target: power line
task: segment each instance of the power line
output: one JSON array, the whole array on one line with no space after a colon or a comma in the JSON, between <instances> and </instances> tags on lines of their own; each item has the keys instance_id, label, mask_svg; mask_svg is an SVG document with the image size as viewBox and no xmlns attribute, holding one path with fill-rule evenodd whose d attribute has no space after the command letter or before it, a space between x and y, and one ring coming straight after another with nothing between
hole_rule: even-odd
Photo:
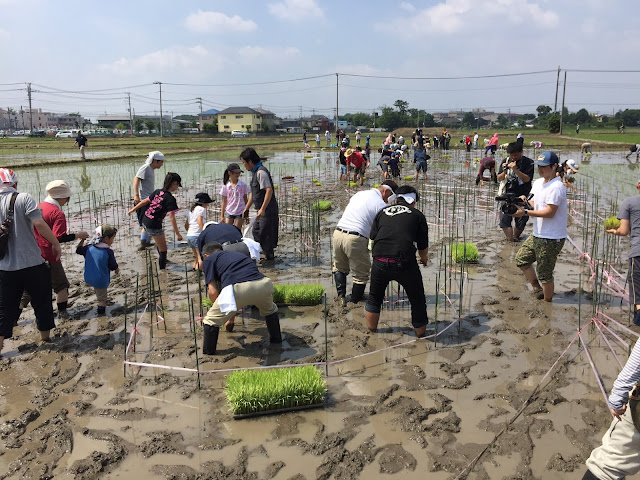
<instances>
[{"instance_id":1,"label":"power line","mask_svg":"<svg viewBox=\"0 0 640 480\"><path fill-rule=\"evenodd\" d=\"M473 79L496 78L521 76L551 73L556 73L557 69L549 70L526 72L503 74L482 75L466 76L431 77L409 77L391 76L373 75L342 73L338 73L338 75L350 77L372 78L402 80L452 80Z\"/></svg>"},{"instance_id":2,"label":"power line","mask_svg":"<svg viewBox=\"0 0 640 480\"><path fill-rule=\"evenodd\" d=\"M263 85L293 82L301 81L320 78L329 77L336 74L327 74L305 77L291 79L271 81L261 82L244 83L222 84L202 84L180 83L163 82L163 84L177 86L185 86L208 87L223 87L246 86Z\"/></svg>"}]
</instances>

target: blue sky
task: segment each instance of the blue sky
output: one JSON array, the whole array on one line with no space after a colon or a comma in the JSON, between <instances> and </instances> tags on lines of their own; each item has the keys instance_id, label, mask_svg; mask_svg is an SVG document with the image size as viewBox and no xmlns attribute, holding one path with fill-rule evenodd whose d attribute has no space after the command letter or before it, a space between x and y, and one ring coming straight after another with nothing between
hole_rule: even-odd
<instances>
[{"instance_id":1,"label":"blue sky","mask_svg":"<svg viewBox=\"0 0 640 480\"><path fill-rule=\"evenodd\" d=\"M640 73L578 73L574 69L636 70L640 39L637 33L638 3L634 0L436 0L417 2L278 0L226 2L144 0L99 2L23 0L0 0L0 107L27 105L23 82L33 82L33 106L48 111L79 111L90 118L102 113L125 113L127 92L131 92L132 108L139 114L157 112L158 87L151 82L163 81L163 109L175 115L200 111L195 99L201 96L204 109L260 105L284 117L320 113L332 116L336 102L335 73L403 77L461 77L568 69L567 104L573 112L582 107L605 114L621 108L640 108ZM477 107L498 111L533 112L538 104L554 104L556 72L486 79L408 80L339 76L339 112L373 111L400 99L426 111L466 110ZM303 81L255 85L262 82L328 75Z\"/></svg>"}]
</instances>

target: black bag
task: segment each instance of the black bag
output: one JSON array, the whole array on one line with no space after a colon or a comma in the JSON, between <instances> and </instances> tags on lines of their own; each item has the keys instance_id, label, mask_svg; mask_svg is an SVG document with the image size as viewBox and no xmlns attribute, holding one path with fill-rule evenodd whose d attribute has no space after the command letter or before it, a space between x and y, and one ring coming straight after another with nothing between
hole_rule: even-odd
<instances>
[{"instance_id":1,"label":"black bag","mask_svg":"<svg viewBox=\"0 0 640 480\"><path fill-rule=\"evenodd\" d=\"M7 217L4 221L0 226L0 259L3 259L7 253L8 249L8 244L11 231L13 225L14 209L16 198L19 194L16 192L14 192L11 199Z\"/></svg>"}]
</instances>

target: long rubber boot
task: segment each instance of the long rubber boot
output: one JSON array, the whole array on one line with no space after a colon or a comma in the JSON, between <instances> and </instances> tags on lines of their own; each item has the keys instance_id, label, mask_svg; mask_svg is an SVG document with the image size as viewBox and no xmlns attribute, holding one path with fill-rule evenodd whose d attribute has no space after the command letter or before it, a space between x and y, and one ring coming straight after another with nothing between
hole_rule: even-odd
<instances>
[{"instance_id":1,"label":"long rubber boot","mask_svg":"<svg viewBox=\"0 0 640 480\"><path fill-rule=\"evenodd\" d=\"M352 292L350 301L353 303L357 303L363 299L366 286L366 284L364 284L354 283L352 287Z\"/></svg>"},{"instance_id":2,"label":"long rubber boot","mask_svg":"<svg viewBox=\"0 0 640 480\"><path fill-rule=\"evenodd\" d=\"M159 254L159 262L158 260L159 265L159 269L166 269L167 261L167 252L158 252Z\"/></svg>"},{"instance_id":3,"label":"long rubber boot","mask_svg":"<svg viewBox=\"0 0 640 480\"><path fill-rule=\"evenodd\" d=\"M265 317L266 324L270 337L270 343L275 344L282 343L282 339L281 334L279 318L277 311L276 313L269 315Z\"/></svg>"},{"instance_id":4,"label":"long rubber boot","mask_svg":"<svg viewBox=\"0 0 640 480\"><path fill-rule=\"evenodd\" d=\"M337 271L333 273L336 287L337 295L343 298L346 296L346 292L347 276L344 272Z\"/></svg>"},{"instance_id":5,"label":"long rubber boot","mask_svg":"<svg viewBox=\"0 0 640 480\"><path fill-rule=\"evenodd\" d=\"M496 172L492 174L492 179L493 183L497 184L498 183L497 178Z\"/></svg>"},{"instance_id":6,"label":"long rubber boot","mask_svg":"<svg viewBox=\"0 0 640 480\"><path fill-rule=\"evenodd\" d=\"M204 354L209 355L216 355L217 344L219 333L219 327L211 325L204 324L204 332L203 345L202 349Z\"/></svg>"}]
</instances>

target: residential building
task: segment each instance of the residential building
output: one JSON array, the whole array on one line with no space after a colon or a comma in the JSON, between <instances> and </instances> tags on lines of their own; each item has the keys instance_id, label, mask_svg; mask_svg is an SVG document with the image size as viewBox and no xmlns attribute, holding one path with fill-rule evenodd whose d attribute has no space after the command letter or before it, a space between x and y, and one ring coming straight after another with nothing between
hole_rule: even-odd
<instances>
[{"instance_id":1,"label":"residential building","mask_svg":"<svg viewBox=\"0 0 640 480\"><path fill-rule=\"evenodd\" d=\"M260 113L262 117L263 131L264 129L264 125L268 125L269 131L274 131L282 126L282 119L276 117L275 113L265 109L261 108L254 108L254 110Z\"/></svg>"},{"instance_id":2,"label":"residential building","mask_svg":"<svg viewBox=\"0 0 640 480\"><path fill-rule=\"evenodd\" d=\"M80 115L70 114L60 114L47 112L43 114L47 116L47 125L51 127L55 126L59 128L83 128L83 125L90 123ZM26 123L28 126L28 119Z\"/></svg>"},{"instance_id":3,"label":"residential building","mask_svg":"<svg viewBox=\"0 0 640 480\"><path fill-rule=\"evenodd\" d=\"M204 129L204 125L214 123L220 110L214 109L210 109L203 112L198 115L199 130L202 132Z\"/></svg>"},{"instance_id":4,"label":"residential building","mask_svg":"<svg viewBox=\"0 0 640 480\"><path fill-rule=\"evenodd\" d=\"M230 107L226 109L218 112L218 132L223 133L230 133L234 130L238 130L250 132L258 132L262 130L262 117L261 113L254 109L247 107Z\"/></svg>"}]
</instances>

